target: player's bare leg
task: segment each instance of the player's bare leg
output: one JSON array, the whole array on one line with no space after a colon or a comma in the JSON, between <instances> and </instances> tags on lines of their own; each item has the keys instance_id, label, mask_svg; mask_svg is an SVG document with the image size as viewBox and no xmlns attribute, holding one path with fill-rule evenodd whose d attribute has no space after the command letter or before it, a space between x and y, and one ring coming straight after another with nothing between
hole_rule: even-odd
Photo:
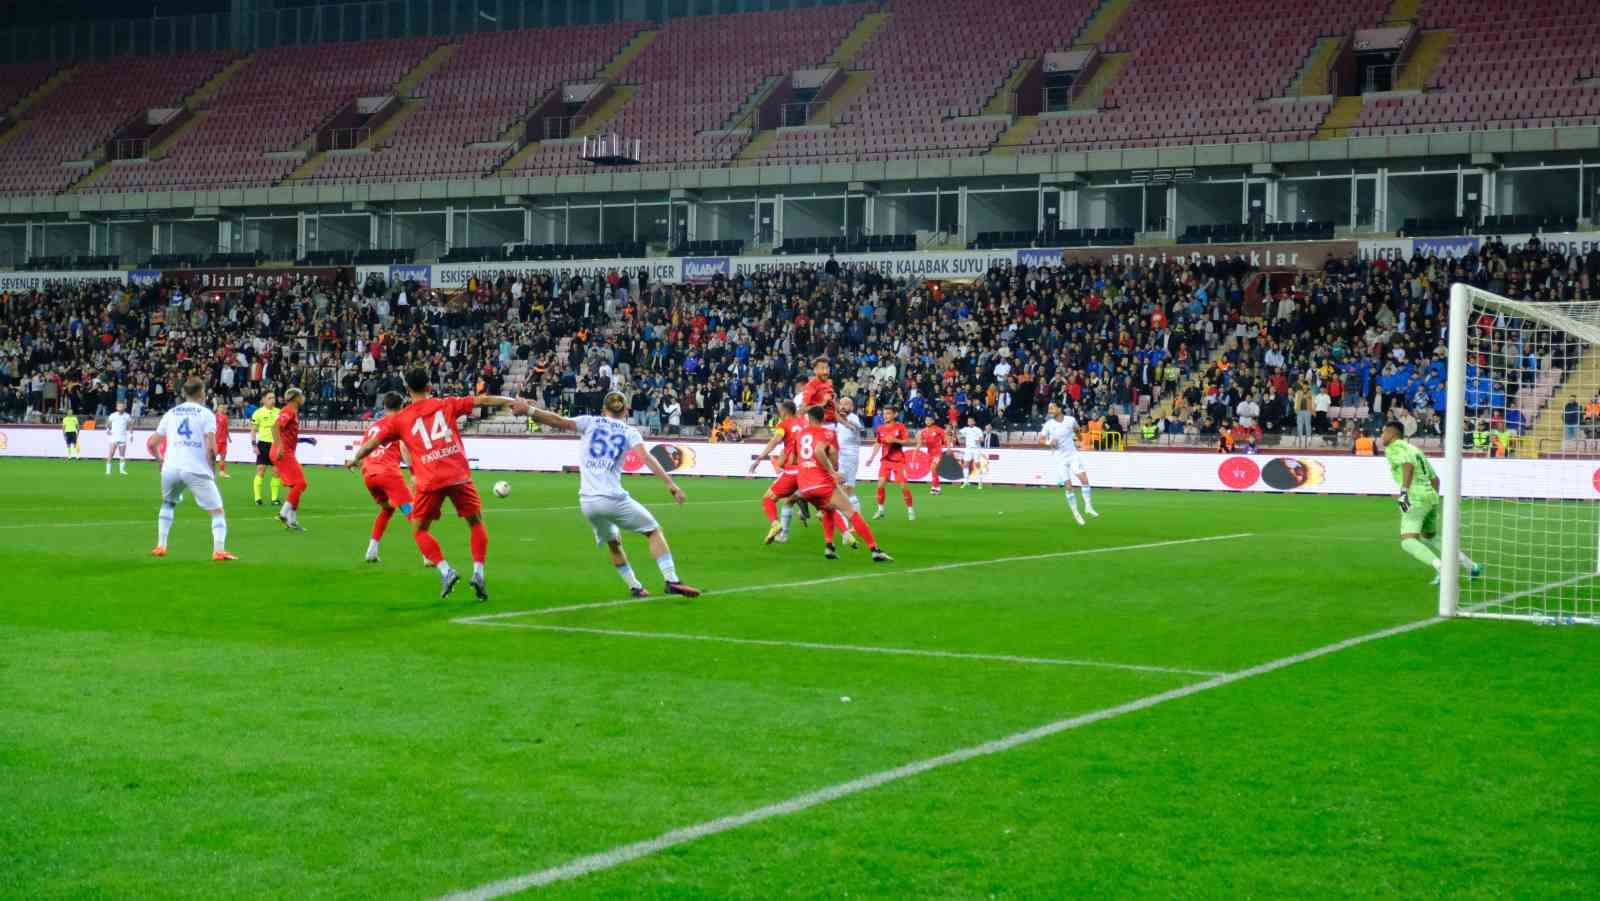
<instances>
[{"instance_id":1,"label":"player's bare leg","mask_svg":"<svg viewBox=\"0 0 1600 901\"><path fill-rule=\"evenodd\" d=\"M488 536L486 528L483 523L481 515L474 514L464 517L469 527L469 535L470 548L473 561L473 574L469 583L473 589L479 601L488 601L488 596L486 588L485 573L486 554L488 545Z\"/></svg>"},{"instance_id":2,"label":"player's bare leg","mask_svg":"<svg viewBox=\"0 0 1600 901\"><path fill-rule=\"evenodd\" d=\"M658 528L648 535L649 549L665 582L665 589L668 594L675 594L690 598L698 597L702 591L683 582L679 579L669 546L662 530Z\"/></svg>"},{"instance_id":3,"label":"player's bare leg","mask_svg":"<svg viewBox=\"0 0 1600 901\"><path fill-rule=\"evenodd\" d=\"M779 520L779 513L776 496L770 489L763 493L762 502L763 510L769 521L769 527L764 540L764 544L771 544L777 541L787 541L787 525L788 519L787 514L781 524ZM785 513L789 513L786 508Z\"/></svg>"},{"instance_id":4,"label":"player's bare leg","mask_svg":"<svg viewBox=\"0 0 1600 901\"><path fill-rule=\"evenodd\" d=\"M830 512L849 522L854 532L865 542L869 549L874 562L892 562L892 558L877 545L873 532L859 511L852 510L848 505L848 499L841 488L836 488L834 494L826 502ZM844 511L850 511L847 517Z\"/></svg>"},{"instance_id":5,"label":"player's bare leg","mask_svg":"<svg viewBox=\"0 0 1600 901\"><path fill-rule=\"evenodd\" d=\"M1079 485L1079 492L1082 497L1085 512L1091 517L1098 518L1099 514L1093 507L1091 496L1092 490L1086 473L1080 473L1077 477Z\"/></svg>"},{"instance_id":6,"label":"player's bare leg","mask_svg":"<svg viewBox=\"0 0 1600 901\"><path fill-rule=\"evenodd\" d=\"M111 475L113 457L115 457L117 445L113 443L108 445L107 454L105 461L105 473L107 476Z\"/></svg>"},{"instance_id":7,"label":"player's bare leg","mask_svg":"<svg viewBox=\"0 0 1600 901\"><path fill-rule=\"evenodd\" d=\"M631 596L635 598L644 598L649 597L649 593L637 577L630 564L619 539L612 539L607 542L607 548L612 562L619 576L628 585Z\"/></svg>"},{"instance_id":8,"label":"player's bare leg","mask_svg":"<svg viewBox=\"0 0 1600 901\"><path fill-rule=\"evenodd\" d=\"M455 586L460 580L460 576L447 561L438 542L431 534L431 520L413 520L413 533L414 539L426 563L439 571L441 579L441 599L446 598L451 594Z\"/></svg>"}]
</instances>

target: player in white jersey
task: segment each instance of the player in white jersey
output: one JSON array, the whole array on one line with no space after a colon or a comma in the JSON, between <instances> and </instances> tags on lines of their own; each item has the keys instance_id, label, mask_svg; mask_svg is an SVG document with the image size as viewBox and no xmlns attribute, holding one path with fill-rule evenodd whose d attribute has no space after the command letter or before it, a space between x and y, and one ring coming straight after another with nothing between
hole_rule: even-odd
<instances>
[{"instance_id":1,"label":"player in white jersey","mask_svg":"<svg viewBox=\"0 0 1600 901\"><path fill-rule=\"evenodd\" d=\"M837 414L834 427L839 447L839 464L838 469L841 480L840 486L856 513L860 513L860 503L856 490L857 476L860 465L861 435L864 426L856 413L853 398L843 397L837 400Z\"/></svg>"},{"instance_id":2,"label":"player in white jersey","mask_svg":"<svg viewBox=\"0 0 1600 901\"><path fill-rule=\"evenodd\" d=\"M128 448L131 438L131 428L132 418L125 410L125 402L117 401L115 411L107 417L108 445L105 473L111 475L113 457L119 457L120 474L127 474L126 464Z\"/></svg>"},{"instance_id":3,"label":"player in white jersey","mask_svg":"<svg viewBox=\"0 0 1600 901\"><path fill-rule=\"evenodd\" d=\"M680 581L664 533L652 514L628 494L621 484L623 461L629 450L644 446L639 431L626 423L627 399L617 391L605 395L602 416L580 416L571 419L543 409L528 407L528 415L544 425L576 432L580 435L580 509L592 527L597 544L606 546L619 575L629 587L632 596L642 598L649 594L635 575L620 544L622 529L647 536L651 553L664 579L666 592L692 598L700 595L700 590ZM650 453L640 452L646 467L663 481L676 503L684 503L684 493Z\"/></svg>"},{"instance_id":4,"label":"player in white jersey","mask_svg":"<svg viewBox=\"0 0 1600 901\"><path fill-rule=\"evenodd\" d=\"M962 487L966 487L971 477L976 476L978 490L983 488L983 477L987 467L987 458L984 448L984 431L977 426L975 418L969 416L966 425L957 433L962 445L961 461L963 472Z\"/></svg>"},{"instance_id":5,"label":"player in white jersey","mask_svg":"<svg viewBox=\"0 0 1600 901\"><path fill-rule=\"evenodd\" d=\"M1084 525L1085 521L1079 511L1077 498L1073 491L1075 484L1082 497L1085 512L1094 517L1099 517L1092 504L1090 487L1087 474L1076 444L1077 423L1074 417L1066 415L1059 404L1051 403L1048 409L1048 416L1040 432L1040 443L1053 449L1057 486L1064 489L1069 508L1078 525Z\"/></svg>"},{"instance_id":6,"label":"player in white jersey","mask_svg":"<svg viewBox=\"0 0 1600 901\"><path fill-rule=\"evenodd\" d=\"M236 560L225 548L227 529L222 500L215 481L216 423L214 414L201 403L205 386L201 380L192 377L183 386L184 402L165 413L155 431L146 442L152 456L161 456L161 484L162 502L158 516L158 543L151 553L157 557L165 557L176 507L187 487L198 505L210 514L213 539L213 560ZM165 445L164 457L158 449L158 443L164 439Z\"/></svg>"}]
</instances>

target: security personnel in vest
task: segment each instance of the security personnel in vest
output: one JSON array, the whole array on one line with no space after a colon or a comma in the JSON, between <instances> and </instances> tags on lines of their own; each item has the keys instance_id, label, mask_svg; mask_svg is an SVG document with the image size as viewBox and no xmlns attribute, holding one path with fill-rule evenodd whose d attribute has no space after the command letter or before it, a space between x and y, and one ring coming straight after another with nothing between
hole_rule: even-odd
<instances>
[{"instance_id":1,"label":"security personnel in vest","mask_svg":"<svg viewBox=\"0 0 1600 901\"><path fill-rule=\"evenodd\" d=\"M1157 442L1158 428L1154 420L1148 420L1141 425L1141 437L1144 443L1152 445Z\"/></svg>"},{"instance_id":2,"label":"security personnel in vest","mask_svg":"<svg viewBox=\"0 0 1600 901\"><path fill-rule=\"evenodd\" d=\"M1482 421L1476 423L1471 435L1472 449L1474 453L1487 455L1490 450L1490 433Z\"/></svg>"},{"instance_id":3,"label":"security personnel in vest","mask_svg":"<svg viewBox=\"0 0 1600 901\"><path fill-rule=\"evenodd\" d=\"M1503 427L1499 431L1494 433L1493 437L1496 445L1496 452L1499 457L1510 457L1515 433L1512 429Z\"/></svg>"}]
</instances>

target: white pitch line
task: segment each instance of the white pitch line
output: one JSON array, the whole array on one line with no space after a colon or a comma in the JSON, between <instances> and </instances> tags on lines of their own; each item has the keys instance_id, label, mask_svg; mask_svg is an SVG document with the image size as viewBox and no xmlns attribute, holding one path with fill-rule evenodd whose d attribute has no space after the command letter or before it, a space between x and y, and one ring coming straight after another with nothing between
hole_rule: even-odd
<instances>
[{"instance_id":1,"label":"white pitch line","mask_svg":"<svg viewBox=\"0 0 1600 901\"><path fill-rule=\"evenodd\" d=\"M625 630L503 622L480 622L472 624L481 626L615 637L721 643L767 647L781 647L813 650L995 662L1034 665L1097 668L1152 673L1211 677L1223 675L1218 671L1068 658L1045 658L1017 655L959 652L930 649L896 648L815 642L744 638L728 636Z\"/></svg>"},{"instance_id":2,"label":"white pitch line","mask_svg":"<svg viewBox=\"0 0 1600 901\"><path fill-rule=\"evenodd\" d=\"M943 571L973 567L1161 548L1255 537L1253 532L1230 534L1144 543L956 562L907 569L881 568L871 572L790 582L717 589L703 592L702 596L714 596L792 588ZM667 598L633 598L491 614L454 619L454 624L477 625L496 620L535 615L544 615L656 602Z\"/></svg>"},{"instance_id":3,"label":"white pitch line","mask_svg":"<svg viewBox=\"0 0 1600 901\"><path fill-rule=\"evenodd\" d=\"M1168 691L1150 695L1122 704L1063 719L992 741L913 762L806 793L750 811L668 831L656 837L578 858L560 865L493 882L445 896L444 901L484 901L610 869L694 841L772 819L793 814L933 770L1004 752L1042 739L1273 672L1369 642L1433 626L1445 620L1433 617L1345 640Z\"/></svg>"}]
</instances>

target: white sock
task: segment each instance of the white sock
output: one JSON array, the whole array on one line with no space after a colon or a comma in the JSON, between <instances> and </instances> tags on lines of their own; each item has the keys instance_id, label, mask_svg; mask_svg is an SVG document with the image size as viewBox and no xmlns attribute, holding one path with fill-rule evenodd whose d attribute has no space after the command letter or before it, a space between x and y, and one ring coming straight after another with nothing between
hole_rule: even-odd
<instances>
[{"instance_id":1,"label":"white sock","mask_svg":"<svg viewBox=\"0 0 1600 901\"><path fill-rule=\"evenodd\" d=\"M175 506L163 502L158 513L158 547L166 548L175 516Z\"/></svg>"},{"instance_id":2,"label":"white sock","mask_svg":"<svg viewBox=\"0 0 1600 901\"><path fill-rule=\"evenodd\" d=\"M106 474L111 474L111 461L107 459L105 470Z\"/></svg>"},{"instance_id":3,"label":"white sock","mask_svg":"<svg viewBox=\"0 0 1600 901\"><path fill-rule=\"evenodd\" d=\"M294 512L291 506L287 500L285 500L280 509L280 515L292 522L292 517Z\"/></svg>"},{"instance_id":4,"label":"white sock","mask_svg":"<svg viewBox=\"0 0 1600 901\"><path fill-rule=\"evenodd\" d=\"M790 526L794 513L794 509L793 505L785 503L780 510L780 519L782 532L786 533L790 530Z\"/></svg>"},{"instance_id":5,"label":"white sock","mask_svg":"<svg viewBox=\"0 0 1600 901\"><path fill-rule=\"evenodd\" d=\"M854 495L850 495L849 498L853 511L858 514L861 512L861 503L858 496Z\"/></svg>"},{"instance_id":6,"label":"white sock","mask_svg":"<svg viewBox=\"0 0 1600 901\"><path fill-rule=\"evenodd\" d=\"M1093 507L1091 499L1091 494L1092 490L1090 486L1086 485L1082 485L1079 489L1086 509L1093 511Z\"/></svg>"},{"instance_id":7,"label":"white sock","mask_svg":"<svg viewBox=\"0 0 1600 901\"><path fill-rule=\"evenodd\" d=\"M213 548L215 552L221 552L225 550L228 529L225 515L219 512L211 516L211 528L213 535Z\"/></svg>"},{"instance_id":8,"label":"white sock","mask_svg":"<svg viewBox=\"0 0 1600 901\"><path fill-rule=\"evenodd\" d=\"M380 548L380 543L378 540L369 538L369 542L367 550L367 554L370 556L377 556Z\"/></svg>"},{"instance_id":9,"label":"white sock","mask_svg":"<svg viewBox=\"0 0 1600 901\"><path fill-rule=\"evenodd\" d=\"M1463 551L1458 552L1458 562L1461 567L1469 571L1476 567L1476 563ZM1426 539L1424 542L1435 554L1441 558L1443 554L1442 547L1442 538Z\"/></svg>"},{"instance_id":10,"label":"white sock","mask_svg":"<svg viewBox=\"0 0 1600 901\"><path fill-rule=\"evenodd\" d=\"M1066 490L1066 495L1067 503L1071 511L1075 514L1078 512L1078 502L1076 494L1072 491L1071 487Z\"/></svg>"},{"instance_id":11,"label":"white sock","mask_svg":"<svg viewBox=\"0 0 1600 901\"><path fill-rule=\"evenodd\" d=\"M480 562L474 561L473 566L473 574L475 578L484 578L484 563Z\"/></svg>"},{"instance_id":12,"label":"white sock","mask_svg":"<svg viewBox=\"0 0 1600 901\"><path fill-rule=\"evenodd\" d=\"M631 589L643 588L642 584L636 576L630 564L624 563L616 566L617 573L628 586Z\"/></svg>"},{"instance_id":13,"label":"white sock","mask_svg":"<svg viewBox=\"0 0 1600 901\"><path fill-rule=\"evenodd\" d=\"M441 559L439 563L436 564L436 569L442 574L447 574L453 571L447 560Z\"/></svg>"},{"instance_id":14,"label":"white sock","mask_svg":"<svg viewBox=\"0 0 1600 901\"><path fill-rule=\"evenodd\" d=\"M673 559L670 552L655 559L656 563L665 581L670 582L677 582L678 578Z\"/></svg>"}]
</instances>

